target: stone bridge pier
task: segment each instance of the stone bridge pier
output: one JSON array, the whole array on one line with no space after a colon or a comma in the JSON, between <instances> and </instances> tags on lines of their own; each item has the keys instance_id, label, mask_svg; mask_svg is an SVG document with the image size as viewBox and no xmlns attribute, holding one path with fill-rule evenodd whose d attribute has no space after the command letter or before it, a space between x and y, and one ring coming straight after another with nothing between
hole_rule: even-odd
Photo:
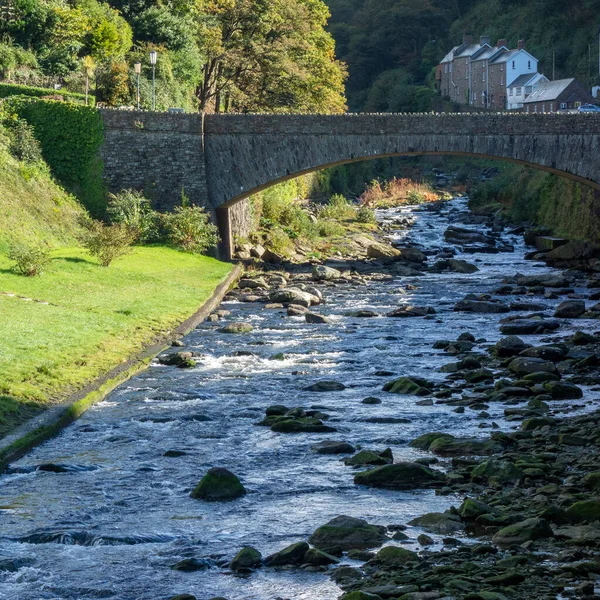
<instances>
[{"instance_id":1,"label":"stone bridge pier","mask_svg":"<svg viewBox=\"0 0 600 600\"><path fill-rule=\"evenodd\" d=\"M600 189L600 114L535 114L513 113L292 115L214 115L151 113L130 111L103 111L105 141L102 149L107 187L111 190L134 188L146 190L159 210L169 210L180 202L182 189L193 203L207 207L217 221L223 242L221 250L224 257L230 257L234 235L243 234L248 220L240 201L274 184L316 170L341 164L380 157L434 154L473 156L512 161L561 175Z\"/></svg>"}]
</instances>

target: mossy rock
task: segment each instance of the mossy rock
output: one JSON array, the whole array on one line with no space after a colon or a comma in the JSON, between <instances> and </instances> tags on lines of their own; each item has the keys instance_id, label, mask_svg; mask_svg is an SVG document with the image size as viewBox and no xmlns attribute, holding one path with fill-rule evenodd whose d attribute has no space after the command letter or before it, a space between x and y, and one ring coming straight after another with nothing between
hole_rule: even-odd
<instances>
[{"instance_id":1,"label":"mossy rock","mask_svg":"<svg viewBox=\"0 0 600 600\"><path fill-rule=\"evenodd\" d=\"M474 455L481 456L496 454L504 450L504 444L494 440L485 440L474 438L449 438L441 437L434 440L428 449L435 454L445 457Z\"/></svg>"},{"instance_id":2,"label":"mossy rock","mask_svg":"<svg viewBox=\"0 0 600 600\"><path fill-rule=\"evenodd\" d=\"M519 545L527 541L553 537L554 534L547 521L539 518L530 518L523 521L510 525L499 530L493 537L493 542L502 547L509 547L512 545Z\"/></svg>"},{"instance_id":3,"label":"mossy rock","mask_svg":"<svg viewBox=\"0 0 600 600\"><path fill-rule=\"evenodd\" d=\"M510 586L517 585L525 581L526 577L521 573L514 571L510 571L510 572L486 578L484 582L493 586L506 587Z\"/></svg>"},{"instance_id":4,"label":"mossy rock","mask_svg":"<svg viewBox=\"0 0 600 600\"><path fill-rule=\"evenodd\" d=\"M584 479L584 485L589 489L595 491L600 490L600 472L592 472L588 473Z\"/></svg>"},{"instance_id":5,"label":"mossy rock","mask_svg":"<svg viewBox=\"0 0 600 600\"><path fill-rule=\"evenodd\" d=\"M592 522L600 520L600 499L599 498L577 502L572 505L568 508L566 510L567 515L571 522L575 523Z\"/></svg>"},{"instance_id":6,"label":"mossy rock","mask_svg":"<svg viewBox=\"0 0 600 600\"><path fill-rule=\"evenodd\" d=\"M378 467L374 469L358 473L354 476L354 482L359 485L365 485L371 487L398 490L423 489L435 487L439 487L446 482L446 476L440 472L418 463L404 462Z\"/></svg>"},{"instance_id":7,"label":"mossy rock","mask_svg":"<svg viewBox=\"0 0 600 600\"><path fill-rule=\"evenodd\" d=\"M406 563L418 561L418 555L414 552L398 546L386 546L377 552L374 558L370 562L376 563L388 567L393 567L405 565Z\"/></svg>"},{"instance_id":8,"label":"mossy rock","mask_svg":"<svg viewBox=\"0 0 600 600\"><path fill-rule=\"evenodd\" d=\"M542 383L550 381L560 381L560 376L555 373L547 372L535 372L527 374L523 378L524 380L531 383Z\"/></svg>"},{"instance_id":9,"label":"mossy rock","mask_svg":"<svg viewBox=\"0 0 600 600\"><path fill-rule=\"evenodd\" d=\"M416 526L438 534L448 534L463 531L465 528L458 515L450 513L431 512L411 520L408 524L412 526Z\"/></svg>"},{"instance_id":10,"label":"mossy rock","mask_svg":"<svg viewBox=\"0 0 600 600\"><path fill-rule=\"evenodd\" d=\"M159 363L163 365L171 366L175 366L178 368L192 368L196 366L196 363L193 359L193 354L190 352L174 352L161 357L159 357Z\"/></svg>"},{"instance_id":11,"label":"mossy rock","mask_svg":"<svg viewBox=\"0 0 600 600\"><path fill-rule=\"evenodd\" d=\"M210 469L190 494L192 498L208 501L224 501L233 500L242 496L247 493L244 487L238 478L226 468L219 467L215 467Z\"/></svg>"},{"instance_id":12,"label":"mossy rock","mask_svg":"<svg viewBox=\"0 0 600 600\"><path fill-rule=\"evenodd\" d=\"M313 433L336 432L335 428L325 425L320 419L309 417L304 418L290 419L283 419L277 420L272 424L271 429L272 431L280 433Z\"/></svg>"},{"instance_id":13,"label":"mossy rock","mask_svg":"<svg viewBox=\"0 0 600 600\"><path fill-rule=\"evenodd\" d=\"M470 593L465 596L463 600L508 600L507 596L498 592L484 591L480 591L478 592Z\"/></svg>"},{"instance_id":14,"label":"mossy rock","mask_svg":"<svg viewBox=\"0 0 600 600\"><path fill-rule=\"evenodd\" d=\"M483 514L489 514L494 512L490 506L480 500L472 498L466 498L461 505L458 510L459 515L464 519L473 520Z\"/></svg>"},{"instance_id":15,"label":"mossy rock","mask_svg":"<svg viewBox=\"0 0 600 600\"><path fill-rule=\"evenodd\" d=\"M507 461L490 459L476 466L471 473L471 479L474 480L484 479L488 481L493 480L499 483L514 483L522 478L523 472L512 463Z\"/></svg>"},{"instance_id":16,"label":"mossy rock","mask_svg":"<svg viewBox=\"0 0 600 600\"><path fill-rule=\"evenodd\" d=\"M258 567L262 564L262 556L260 552L251 546L246 546L239 551L230 563L230 569L233 571L246 570Z\"/></svg>"},{"instance_id":17,"label":"mossy rock","mask_svg":"<svg viewBox=\"0 0 600 600\"><path fill-rule=\"evenodd\" d=\"M317 529L309 538L309 542L317 548L325 552L337 554L344 551L355 549L362 550L379 546L386 541L385 528L370 524L364 520L342 515L337 517Z\"/></svg>"},{"instance_id":18,"label":"mossy rock","mask_svg":"<svg viewBox=\"0 0 600 600\"><path fill-rule=\"evenodd\" d=\"M304 558L304 563L314 566L326 566L339 563L339 559L330 554L316 548L310 548L307 552Z\"/></svg>"},{"instance_id":19,"label":"mossy rock","mask_svg":"<svg viewBox=\"0 0 600 600\"><path fill-rule=\"evenodd\" d=\"M298 565L303 564L306 555L310 548L306 542L298 542L286 547L286 548L265 558L264 564L267 566L275 566Z\"/></svg>"},{"instance_id":20,"label":"mossy rock","mask_svg":"<svg viewBox=\"0 0 600 600\"><path fill-rule=\"evenodd\" d=\"M409 444L409 446L415 448L423 450L428 450L433 442L434 441L439 438L454 439L453 435L447 433L435 432L431 432L422 435L412 440Z\"/></svg>"},{"instance_id":21,"label":"mossy rock","mask_svg":"<svg viewBox=\"0 0 600 600\"><path fill-rule=\"evenodd\" d=\"M527 419L522 422L520 429L523 431L533 431L540 428L547 426L551 426L555 424L556 420L550 417L532 417L534 418Z\"/></svg>"},{"instance_id":22,"label":"mossy rock","mask_svg":"<svg viewBox=\"0 0 600 600\"><path fill-rule=\"evenodd\" d=\"M377 465L377 466L389 464L393 463L393 457L391 449L389 448L381 452L369 450L362 450L353 456L345 459L344 462L347 466L352 466L357 467L369 465Z\"/></svg>"},{"instance_id":23,"label":"mossy rock","mask_svg":"<svg viewBox=\"0 0 600 600\"><path fill-rule=\"evenodd\" d=\"M387 383L383 387L383 391L399 394L422 396L431 394L431 390L427 387L432 384L421 378L411 377L413 378L406 377L402 377L398 379Z\"/></svg>"},{"instance_id":24,"label":"mossy rock","mask_svg":"<svg viewBox=\"0 0 600 600\"><path fill-rule=\"evenodd\" d=\"M249 333L253 331L253 327L250 323L240 322L235 322L227 325L219 330L221 333L230 334L240 334Z\"/></svg>"},{"instance_id":25,"label":"mossy rock","mask_svg":"<svg viewBox=\"0 0 600 600\"><path fill-rule=\"evenodd\" d=\"M543 388L556 400L569 399L577 399L583 397L583 392L581 388L569 382L553 381L548 381L543 384Z\"/></svg>"},{"instance_id":26,"label":"mossy rock","mask_svg":"<svg viewBox=\"0 0 600 600\"><path fill-rule=\"evenodd\" d=\"M340 600L382 600L380 596L378 595L358 590L341 595Z\"/></svg>"}]
</instances>

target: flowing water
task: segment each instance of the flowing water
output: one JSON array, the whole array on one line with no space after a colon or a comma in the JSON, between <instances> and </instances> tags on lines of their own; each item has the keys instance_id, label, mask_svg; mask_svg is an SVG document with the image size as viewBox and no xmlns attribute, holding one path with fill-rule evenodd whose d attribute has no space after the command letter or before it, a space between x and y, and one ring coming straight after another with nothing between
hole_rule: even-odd
<instances>
[{"instance_id":1,"label":"flowing water","mask_svg":"<svg viewBox=\"0 0 600 600\"><path fill-rule=\"evenodd\" d=\"M214 324L203 324L185 339L187 348L203 354L196 369L183 370L155 365L130 380L61 434L31 452L0 479L0 598L18 600L115 598L120 600L165 599L178 593L192 593L202 600L222 595L230 600L279 598L334 600L341 592L326 575L298 570L280 571L263 568L248 577L233 576L224 566L241 546L254 545L265 555L308 537L319 525L342 513L379 524L403 523L427 511L444 510L461 498L435 495L434 491L397 492L360 488L352 483L353 471L334 456L312 454L311 445L324 439L344 440L368 448L392 448L396 460L413 459L424 454L407 447L407 441L425 432L439 430L461 435L488 435L475 410L459 415L446 406L416 406L416 397L384 394L380 387L393 377L381 377L378 370L442 380L438 368L451 359L430 347L436 339L455 339L463 330L496 342L500 315L477 315L453 312L452 305L470 291L480 293L493 289L508 274L544 271L547 267L524 260L521 240L515 236L503 236L516 247L513 253L464 255L481 269L475 274L427 274L421 277L326 288L327 303L318 309L333 320L330 325L310 325L259 304L227 303L232 319L252 322L255 328L249 335L223 336ZM435 212L416 207L383 211L380 218L414 217L413 228L396 236L428 250L445 247L442 232L465 212L464 200L457 199ZM270 404L325 407L336 433L283 435L255 425ZM209 467L223 465L238 475L250 493L231 503L206 503L189 498L189 492ZM397 319L381 318L362 319L344 316L345 311L367 308L383 313L405 303L434 306L438 313L430 318ZM302 389L323 378L344 382L346 391L313 394ZM168 567L188 556L207 560L207 569L187 574ZM491 404L488 425L494 420L502 430L516 427L504 421L501 404ZM68 465L68 473L36 471L34 466L49 462ZM360 403L367 396L379 396L384 402L373 406ZM168 449L186 452L175 459L162 456ZM286 360L270 360L273 353L285 353ZM421 532L409 529L406 533L414 539ZM236 351L252 351L253 355L235 356ZM411 282L417 290L401 289Z\"/></svg>"}]
</instances>

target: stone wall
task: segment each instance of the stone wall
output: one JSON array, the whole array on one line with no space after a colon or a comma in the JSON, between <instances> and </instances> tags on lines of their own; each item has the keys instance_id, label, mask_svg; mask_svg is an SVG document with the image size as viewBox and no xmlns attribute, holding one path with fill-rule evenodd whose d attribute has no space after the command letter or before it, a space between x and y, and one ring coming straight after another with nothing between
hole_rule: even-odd
<instances>
[{"instance_id":1,"label":"stone wall","mask_svg":"<svg viewBox=\"0 0 600 600\"><path fill-rule=\"evenodd\" d=\"M131 111L101 110L104 126L104 143L100 153L104 163L104 178L109 191L114 192L129 188L143 190L158 210L170 210L181 202L182 189L193 203L212 209L208 202L208 194L206 178L202 131L202 114L188 114L155 113Z\"/></svg>"}]
</instances>

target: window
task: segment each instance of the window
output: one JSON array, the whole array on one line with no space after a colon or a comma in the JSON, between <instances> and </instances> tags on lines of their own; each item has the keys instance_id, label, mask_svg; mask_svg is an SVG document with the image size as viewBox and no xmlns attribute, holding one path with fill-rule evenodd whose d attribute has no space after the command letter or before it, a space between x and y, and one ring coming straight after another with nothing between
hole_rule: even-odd
<instances>
[{"instance_id":1,"label":"window","mask_svg":"<svg viewBox=\"0 0 600 600\"><path fill-rule=\"evenodd\" d=\"M509 88L509 96L512 96L513 94L513 88Z\"/></svg>"},{"instance_id":2,"label":"window","mask_svg":"<svg viewBox=\"0 0 600 600\"><path fill-rule=\"evenodd\" d=\"M565 109L567 108L567 104L565 103L561 103L560 106L560 108L564 110Z\"/></svg>"},{"instance_id":3,"label":"window","mask_svg":"<svg viewBox=\"0 0 600 600\"><path fill-rule=\"evenodd\" d=\"M485 71L486 70L482 71L482 81L485 82Z\"/></svg>"},{"instance_id":4,"label":"window","mask_svg":"<svg viewBox=\"0 0 600 600\"><path fill-rule=\"evenodd\" d=\"M475 103L477 100L477 94L475 91L473 94L473 99Z\"/></svg>"},{"instance_id":5,"label":"window","mask_svg":"<svg viewBox=\"0 0 600 600\"><path fill-rule=\"evenodd\" d=\"M531 70L531 61L528 61L528 70Z\"/></svg>"},{"instance_id":6,"label":"window","mask_svg":"<svg viewBox=\"0 0 600 600\"><path fill-rule=\"evenodd\" d=\"M554 112L554 106L552 102L550 105L550 112Z\"/></svg>"},{"instance_id":7,"label":"window","mask_svg":"<svg viewBox=\"0 0 600 600\"><path fill-rule=\"evenodd\" d=\"M447 73L448 71L448 66L446 63L444 66L444 73Z\"/></svg>"},{"instance_id":8,"label":"window","mask_svg":"<svg viewBox=\"0 0 600 600\"><path fill-rule=\"evenodd\" d=\"M575 102L575 108L579 108L580 107L582 103L580 102Z\"/></svg>"},{"instance_id":9,"label":"window","mask_svg":"<svg viewBox=\"0 0 600 600\"><path fill-rule=\"evenodd\" d=\"M516 95L521 95L522 93L522 87L517 87L516 90Z\"/></svg>"},{"instance_id":10,"label":"window","mask_svg":"<svg viewBox=\"0 0 600 600\"><path fill-rule=\"evenodd\" d=\"M450 63L449 68L449 72L452 73L452 65L453 67L452 63Z\"/></svg>"},{"instance_id":11,"label":"window","mask_svg":"<svg viewBox=\"0 0 600 600\"><path fill-rule=\"evenodd\" d=\"M528 105L526 111L528 113L530 112L530 108Z\"/></svg>"},{"instance_id":12,"label":"window","mask_svg":"<svg viewBox=\"0 0 600 600\"><path fill-rule=\"evenodd\" d=\"M543 113L547 112L545 110L545 104L542 104L542 113Z\"/></svg>"},{"instance_id":13,"label":"window","mask_svg":"<svg viewBox=\"0 0 600 600\"><path fill-rule=\"evenodd\" d=\"M512 64L512 68L513 70L517 67L515 67L515 62L513 59Z\"/></svg>"}]
</instances>

